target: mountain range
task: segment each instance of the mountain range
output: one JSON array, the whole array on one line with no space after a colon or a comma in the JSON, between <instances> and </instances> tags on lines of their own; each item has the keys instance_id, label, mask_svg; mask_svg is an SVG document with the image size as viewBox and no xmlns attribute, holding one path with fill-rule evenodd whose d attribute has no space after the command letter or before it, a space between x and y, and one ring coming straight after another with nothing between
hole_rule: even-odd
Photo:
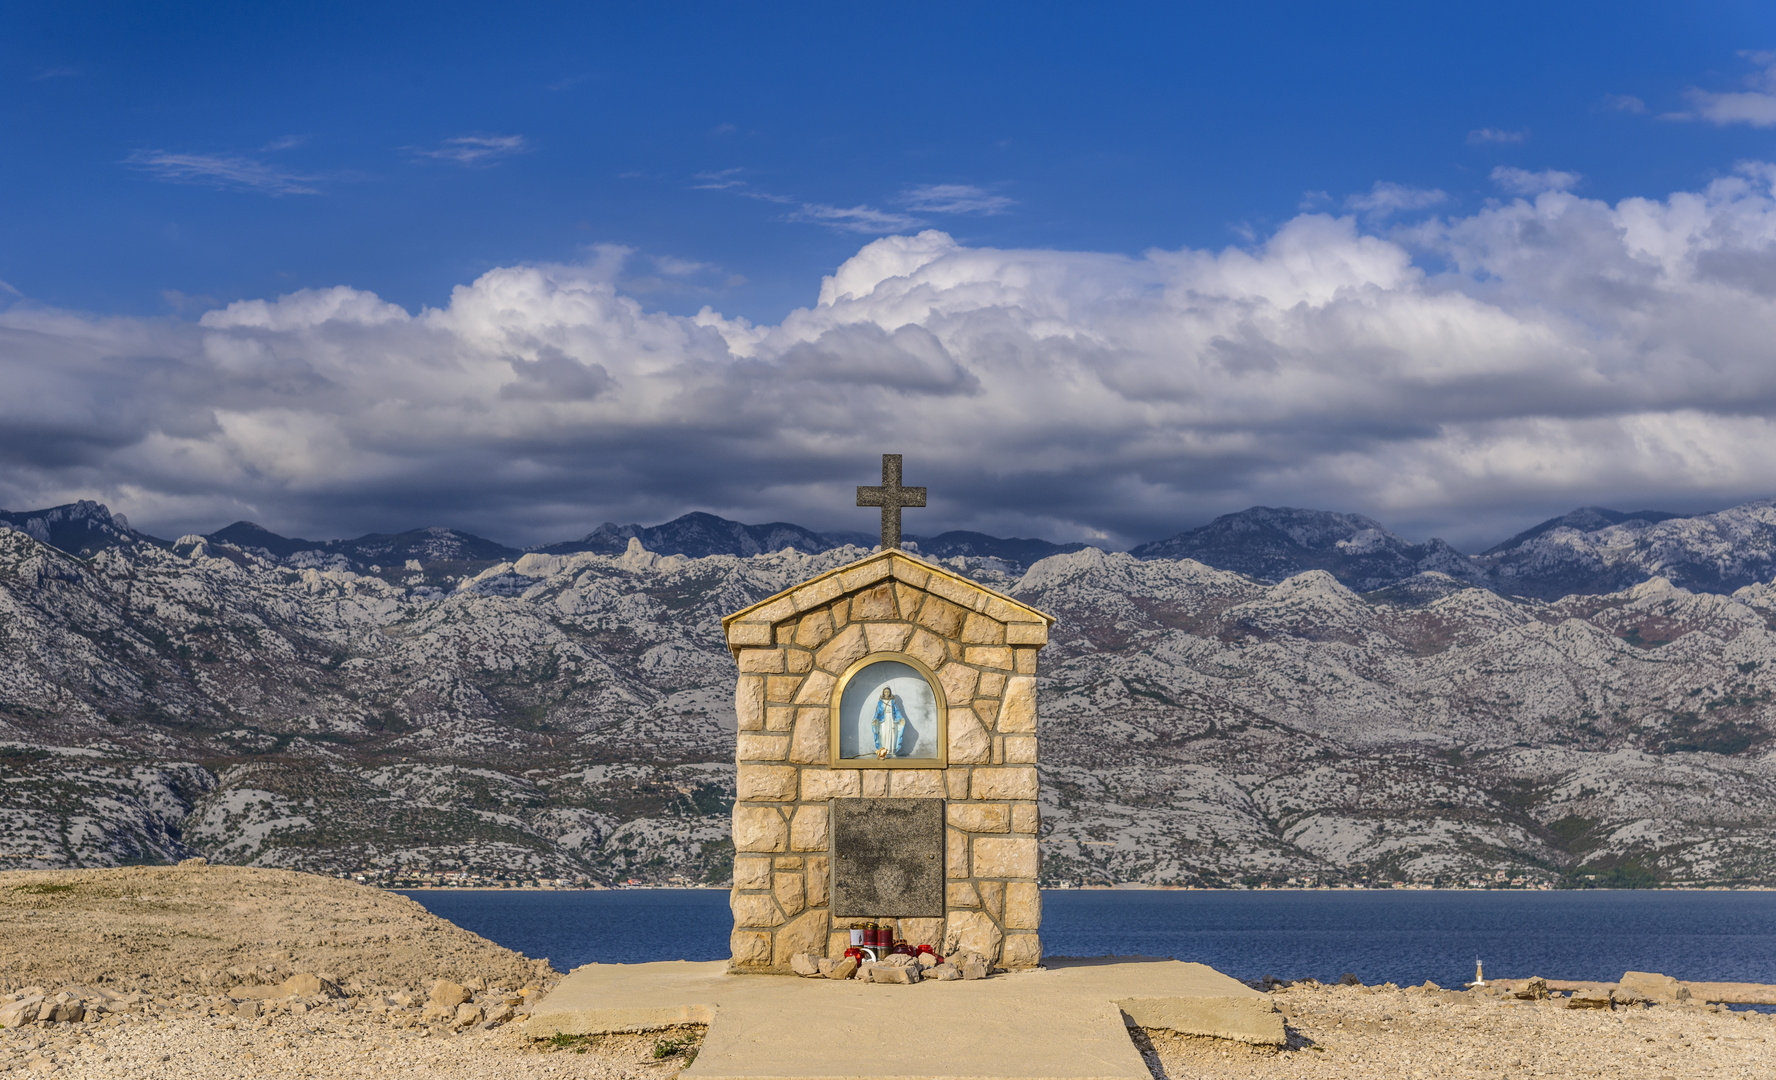
<instances>
[{"instance_id":1,"label":"mountain range","mask_svg":"<svg viewBox=\"0 0 1776 1080\"><path fill-rule=\"evenodd\" d=\"M281 536L253 522L239 521L200 537L294 567L344 569L398 578L419 568L433 573L454 570L457 576L533 551L544 554L622 554L632 537L652 552L700 557L723 554L743 557L784 550L815 554L853 545L874 546L875 536L864 533L821 533L788 523L749 525L697 511L656 526L604 524L579 539L520 549L454 529L438 527L323 541ZM126 518L95 502L85 501L38 511L0 513L0 522L59 549L84 558L112 548L173 547L173 542L131 529ZM932 537L906 536L906 548L934 557L972 556L993 559L1020 568L1048 555L1079 550L1087 545L1034 539L1002 538L966 531L951 531Z\"/></svg>"},{"instance_id":2,"label":"mountain range","mask_svg":"<svg viewBox=\"0 0 1776 1080\"><path fill-rule=\"evenodd\" d=\"M1415 546L1359 515L1255 507L1130 554L1080 548L1022 562L983 544L942 561L1059 618L1040 673L1045 877L1050 881L1251 882L1511 878L1562 883L1776 882L1776 590L1770 583L1776 508L1762 501L1695 518L1580 510L1470 558L1435 542ZM733 667L720 638L719 617L866 552L864 546L666 554L647 544L771 545L795 526L745 526L706 517L624 534L621 551L521 552L445 529L312 543L245 526L158 542L92 503L0 517L0 864L15 866L100 865L187 857L322 870L456 866L613 879L723 881L730 870L727 815L733 795Z\"/></svg>"},{"instance_id":3,"label":"mountain range","mask_svg":"<svg viewBox=\"0 0 1776 1080\"><path fill-rule=\"evenodd\" d=\"M1364 515L1291 508L1254 507L1129 550L1136 559L1189 559L1273 584L1310 570L1322 570L1360 594L1390 588L1430 572L1505 595L1545 600L1618 591L1658 575L1683 588L1723 593L1776 577L1776 502L1762 500L1688 518L1665 512L1581 508L1524 531L1474 557L1437 538L1414 544ZM243 520L201 537L295 568L347 570L405 584L449 585L501 561L517 559L527 551L441 526L324 542L285 537ZM752 556L786 550L817 554L850 546L873 547L875 537L864 533L822 533L784 522L750 525L703 513L690 513L658 526L604 524L579 539L527 549L544 555L622 554L632 539L657 554ZM0 522L83 558L114 547L172 546L170 542L132 530L124 518L87 500L38 512L0 512ZM1006 573L1021 573L1043 558L1083 550L1087 545L953 531L930 537L909 536L905 547L926 557L986 559Z\"/></svg>"}]
</instances>

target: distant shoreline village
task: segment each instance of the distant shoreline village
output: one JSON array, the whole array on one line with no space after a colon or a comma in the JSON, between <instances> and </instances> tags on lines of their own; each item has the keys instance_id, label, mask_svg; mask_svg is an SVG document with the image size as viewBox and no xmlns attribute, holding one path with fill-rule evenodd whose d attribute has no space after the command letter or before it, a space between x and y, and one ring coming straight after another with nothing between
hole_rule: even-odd
<instances>
[{"instance_id":1,"label":"distant shoreline village","mask_svg":"<svg viewBox=\"0 0 1776 1080\"><path fill-rule=\"evenodd\" d=\"M1413 882L1396 882L1372 884L1345 883L1308 885L1274 885L1266 882L1248 886L1157 885L1138 882L1087 885L1065 884L1044 886L1044 890L1079 891L1313 892L1367 891L1498 892L1589 891L1563 888L1543 882L1531 882L1518 885L1435 885ZM370 886L393 891L559 891L676 890L727 891L726 884L646 882L636 879L608 885L588 880L554 883L483 882L412 879L390 882L340 875ZM1599 891L1677 892L1776 891L1776 886L1753 884L1711 885L1661 885Z\"/></svg>"}]
</instances>

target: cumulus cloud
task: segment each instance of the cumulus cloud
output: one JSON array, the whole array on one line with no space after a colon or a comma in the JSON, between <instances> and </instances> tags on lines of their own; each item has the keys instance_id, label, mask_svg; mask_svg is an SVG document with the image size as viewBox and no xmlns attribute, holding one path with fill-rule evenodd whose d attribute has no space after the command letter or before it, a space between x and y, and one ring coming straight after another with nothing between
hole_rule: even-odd
<instances>
[{"instance_id":1,"label":"cumulus cloud","mask_svg":"<svg viewBox=\"0 0 1776 1080\"><path fill-rule=\"evenodd\" d=\"M959 215L995 215L1007 212L1015 204L1014 200L972 185L954 184L917 185L902 193L900 200L901 204L916 212Z\"/></svg>"},{"instance_id":2,"label":"cumulus cloud","mask_svg":"<svg viewBox=\"0 0 1776 1080\"><path fill-rule=\"evenodd\" d=\"M1520 144L1527 140L1528 135L1527 131L1514 131L1490 128L1474 129L1468 133L1466 141L1471 145L1500 144Z\"/></svg>"},{"instance_id":3,"label":"cumulus cloud","mask_svg":"<svg viewBox=\"0 0 1776 1080\"><path fill-rule=\"evenodd\" d=\"M554 346L544 345L536 348L536 360L527 360L520 356L511 357L509 361L516 379L499 387L502 399L530 399L546 401L582 401L594 398L608 389L611 383L608 373L601 364L580 362Z\"/></svg>"},{"instance_id":4,"label":"cumulus cloud","mask_svg":"<svg viewBox=\"0 0 1776 1080\"><path fill-rule=\"evenodd\" d=\"M129 155L125 163L162 181L261 192L272 195L319 194L318 177L296 174L259 160L241 155L180 153L157 150L142 150Z\"/></svg>"},{"instance_id":5,"label":"cumulus cloud","mask_svg":"<svg viewBox=\"0 0 1776 1080\"><path fill-rule=\"evenodd\" d=\"M1556 170L1533 171L1507 166L1499 166L1492 170L1490 177L1500 188L1511 194L1526 195L1536 195L1549 191L1566 191L1576 186L1582 178L1581 174Z\"/></svg>"},{"instance_id":6,"label":"cumulus cloud","mask_svg":"<svg viewBox=\"0 0 1776 1080\"><path fill-rule=\"evenodd\" d=\"M655 521L695 508L743 518L869 529L850 489L870 479L881 452L905 453L908 481L931 487L932 507L909 516L910 531L950 528L1138 542L1255 502L1364 511L1414 534L1490 543L1535 515L1610 501L1683 509L1776 491L1776 367L1768 362L1776 324L1776 166L1749 166L1700 190L1604 203L1540 179L1537 194L1376 234L1358 214L1303 213L1249 246L1120 254L970 247L935 229L871 241L824 279L815 304L761 325L708 308L689 318L654 311L623 291L618 248L584 265L504 266L456 288L445 304L413 312L348 286L233 302L194 321L87 316L18 302L0 320L0 505L20 509L91 496L166 534L244 518L308 536L445 523L520 543L567 538L604 519Z\"/></svg>"},{"instance_id":7,"label":"cumulus cloud","mask_svg":"<svg viewBox=\"0 0 1776 1080\"><path fill-rule=\"evenodd\" d=\"M488 165L499 159L529 150L527 140L522 135L464 135L445 139L433 148L409 148L415 155L471 166Z\"/></svg>"}]
</instances>

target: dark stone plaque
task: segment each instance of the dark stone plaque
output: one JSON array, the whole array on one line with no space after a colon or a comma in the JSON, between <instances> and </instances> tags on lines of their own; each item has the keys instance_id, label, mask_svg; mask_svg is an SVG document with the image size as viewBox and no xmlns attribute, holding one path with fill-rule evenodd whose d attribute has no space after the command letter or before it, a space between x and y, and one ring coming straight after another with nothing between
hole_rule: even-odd
<instances>
[{"instance_id":1,"label":"dark stone plaque","mask_svg":"<svg viewBox=\"0 0 1776 1080\"><path fill-rule=\"evenodd\" d=\"M843 798L830 800L833 841L833 914L840 918L935 918L944 916L944 800L925 798Z\"/></svg>"}]
</instances>

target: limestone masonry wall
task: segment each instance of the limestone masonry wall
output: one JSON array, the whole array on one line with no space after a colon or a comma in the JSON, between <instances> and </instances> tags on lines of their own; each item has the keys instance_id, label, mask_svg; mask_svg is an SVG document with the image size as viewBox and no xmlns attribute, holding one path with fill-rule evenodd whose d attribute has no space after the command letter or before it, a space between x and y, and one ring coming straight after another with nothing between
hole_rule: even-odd
<instances>
[{"instance_id":1,"label":"limestone masonry wall","mask_svg":"<svg viewBox=\"0 0 1776 1080\"><path fill-rule=\"evenodd\" d=\"M901 937L942 949L972 948L1005 967L1029 967L1041 961L1036 686L1037 652L1047 641L1049 618L991 590L897 551L887 551L821 576L728 618L724 626L740 672L736 690L738 783L735 808L732 962L737 970L786 970L795 952L839 956L847 945L848 923L830 916L831 835L827 801L845 796L946 799L946 918L900 920ZM830 768L830 701L837 681L851 664L871 653L908 653L934 671L948 704L947 768Z\"/></svg>"}]
</instances>

